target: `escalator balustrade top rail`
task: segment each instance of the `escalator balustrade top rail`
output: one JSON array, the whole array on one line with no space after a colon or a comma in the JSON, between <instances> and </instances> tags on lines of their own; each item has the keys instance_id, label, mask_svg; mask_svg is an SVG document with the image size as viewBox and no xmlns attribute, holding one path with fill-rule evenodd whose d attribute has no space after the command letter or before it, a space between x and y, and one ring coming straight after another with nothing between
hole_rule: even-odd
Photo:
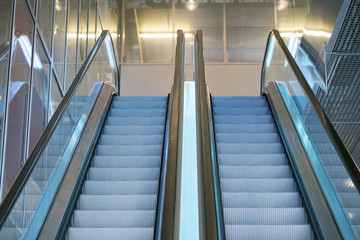
<instances>
[{"instance_id":1,"label":"escalator balustrade top rail","mask_svg":"<svg viewBox=\"0 0 360 240\"><path fill-rule=\"evenodd\" d=\"M116 71L115 82L117 93L121 92L119 88L120 84L119 71L113 44L110 32L108 30L104 30L98 39L89 55L83 64L69 88L43 132L34 148L14 182L8 193L0 206L0 230L3 226L5 221L8 217L14 207L30 176L37 164L40 158L42 153L48 145L48 143L57 127L68 108L73 98L76 94L79 87L87 73L100 48L102 47L104 42L107 45L106 48L111 50L106 54L111 54L111 60L114 65L113 67ZM105 42L108 37L110 42Z\"/></svg>"},{"instance_id":2,"label":"escalator balustrade top rail","mask_svg":"<svg viewBox=\"0 0 360 240\"><path fill-rule=\"evenodd\" d=\"M273 37L280 47L288 63L299 83L308 100L317 116L327 135L341 159L349 174L358 192L360 192L360 170L355 161L346 147L339 136L326 114L301 71L298 65L287 47L278 30L274 29L270 31L268 38L262 67L261 80L261 94L265 94L265 79L266 63L267 55L271 46L270 42Z\"/></svg>"}]
</instances>

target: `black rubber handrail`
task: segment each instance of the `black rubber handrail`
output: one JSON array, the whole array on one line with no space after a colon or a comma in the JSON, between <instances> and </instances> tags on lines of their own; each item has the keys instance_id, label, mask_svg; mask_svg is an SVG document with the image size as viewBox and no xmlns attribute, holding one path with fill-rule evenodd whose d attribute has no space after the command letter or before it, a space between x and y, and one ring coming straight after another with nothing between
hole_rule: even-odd
<instances>
[{"instance_id":1,"label":"black rubber handrail","mask_svg":"<svg viewBox=\"0 0 360 240\"><path fill-rule=\"evenodd\" d=\"M35 167L42 153L61 119L77 90L83 78L86 74L92 62L95 58L106 37L109 36L113 44L110 33L108 30L104 30L98 39L89 55L85 61L58 107L42 133L33 150L25 163L0 206L0 229L2 228L4 223L14 206L18 197L22 191L31 174L32 171ZM120 92L120 80L119 71L113 45L112 46L117 73L117 79L116 79L118 87L117 91Z\"/></svg>"},{"instance_id":2,"label":"black rubber handrail","mask_svg":"<svg viewBox=\"0 0 360 240\"><path fill-rule=\"evenodd\" d=\"M175 236L178 226L176 226L177 221L176 219L176 199L180 189L175 188L180 176L177 175L177 167L179 161L178 157L181 150L181 133L183 104L182 103L182 97L184 85L185 73L185 38L182 30L177 30L177 40L175 60L175 67L173 87L170 97L170 112L169 116L170 126L168 140L166 176L165 179L165 188L163 204L163 209L160 217L161 219L160 224L155 231L155 239L162 239L166 240L177 239Z\"/></svg>"},{"instance_id":3,"label":"black rubber handrail","mask_svg":"<svg viewBox=\"0 0 360 240\"><path fill-rule=\"evenodd\" d=\"M203 208L204 212L199 216L204 219L204 229L205 239L225 239L225 234L222 213L221 201L214 195L219 192L215 188L219 189L219 182L213 170L217 166L213 166L216 162L213 158L212 151L215 147L213 142L211 140L211 134L210 117L211 110L209 109L210 99L210 95L208 94L205 76L205 71L203 51L203 44L202 31L200 30L196 32L194 41L195 59L195 81L197 117L198 116L197 122L198 154L201 168L202 183L198 183L203 187Z\"/></svg>"},{"instance_id":4,"label":"black rubber handrail","mask_svg":"<svg viewBox=\"0 0 360 240\"><path fill-rule=\"evenodd\" d=\"M270 31L268 38L262 67L261 80L261 94L264 94L264 89L266 68L265 66L270 40L273 35L282 51L287 61L298 81L303 91L317 116L327 135L331 141L335 149L347 170L358 192L360 193L360 170L358 166L350 153L342 141L334 127L323 109L316 96L309 85L296 62L293 57L289 51L280 34L277 30L274 29Z\"/></svg>"}]
</instances>

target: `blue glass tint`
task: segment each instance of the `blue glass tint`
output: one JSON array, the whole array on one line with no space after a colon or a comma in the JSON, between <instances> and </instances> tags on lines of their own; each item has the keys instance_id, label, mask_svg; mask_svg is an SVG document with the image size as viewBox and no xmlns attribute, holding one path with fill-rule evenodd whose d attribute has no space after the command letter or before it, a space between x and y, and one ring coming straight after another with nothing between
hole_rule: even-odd
<instances>
[{"instance_id":1,"label":"blue glass tint","mask_svg":"<svg viewBox=\"0 0 360 240\"><path fill-rule=\"evenodd\" d=\"M53 13L54 9L53 4L56 1L50 0L38 0L38 11L36 15L39 27L39 29L46 45L46 47L49 51L50 53L51 47L52 29L53 17ZM63 24L65 23L64 21Z\"/></svg>"},{"instance_id":2,"label":"blue glass tint","mask_svg":"<svg viewBox=\"0 0 360 240\"><path fill-rule=\"evenodd\" d=\"M50 96L49 103L49 116L48 118L50 119L56 110L62 99L62 96L60 88L58 84L57 83L54 73L52 73L51 84Z\"/></svg>"},{"instance_id":3,"label":"blue glass tint","mask_svg":"<svg viewBox=\"0 0 360 240\"><path fill-rule=\"evenodd\" d=\"M0 239L36 239L53 200L71 159L87 120L96 100L101 87L104 82L111 84L115 86L118 74L117 69L110 66L107 48L105 43L103 42L97 54L82 78L80 80L80 84L70 102L58 122L55 129L43 150L40 152L34 167L31 172L24 186L4 224L0 230ZM39 72L34 72L34 82L39 80L39 84L44 84L44 79L40 66L45 67L45 63L42 58L38 47L36 51L39 57ZM52 93L50 103L50 108L55 108L59 101L58 97L59 91L55 87L55 82L52 83ZM35 74L42 77L35 81ZM39 89L33 89L34 92ZM33 99L32 103L36 103Z\"/></svg>"},{"instance_id":4,"label":"blue glass tint","mask_svg":"<svg viewBox=\"0 0 360 240\"><path fill-rule=\"evenodd\" d=\"M50 69L50 63L46 55L45 51L41 42L38 34L36 34L36 50L34 54L34 60L32 76L31 95L30 121L29 136L29 141L28 153L29 155L47 124L48 102L49 85Z\"/></svg>"},{"instance_id":5,"label":"blue glass tint","mask_svg":"<svg viewBox=\"0 0 360 240\"><path fill-rule=\"evenodd\" d=\"M307 97L304 92L298 80L290 66L286 62L285 56L277 42L272 49L268 48L267 57L264 62L270 65L265 64L265 84L275 81L301 140L308 157L332 212L342 234L347 239L359 238L359 229L357 225L360 218L360 196L356 188L340 158ZM312 89L317 88L321 88L321 81L313 81ZM274 54L269 54L271 50ZM305 68L300 65L300 68Z\"/></svg>"},{"instance_id":6,"label":"blue glass tint","mask_svg":"<svg viewBox=\"0 0 360 240\"><path fill-rule=\"evenodd\" d=\"M2 25L0 32L0 162L2 158L3 144L5 125L5 120L6 116L5 116L7 96L8 78L9 57L10 45L10 38L11 30L10 32L11 20L12 5L11 1L3 1L0 10L0 21ZM1 163L0 165L0 171L1 169Z\"/></svg>"},{"instance_id":7,"label":"blue glass tint","mask_svg":"<svg viewBox=\"0 0 360 240\"><path fill-rule=\"evenodd\" d=\"M66 24L67 0L56 0L55 3L55 19L53 32L54 36L54 44L53 53L53 63L60 83L63 84L64 69L65 55L65 44L66 38L65 40L66 30Z\"/></svg>"},{"instance_id":8,"label":"blue glass tint","mask_svg":"<svg viewBox=\"0 0 360 240\"><path fill-rule=\"evenodd\" d=\"M199 229L199 199L198 195L199 191L198 182L198 165L197 161L196 134L196 123L195 100L195 82L184 82L184 104L183 127L182 152L181 169L181 185L180 208L180 214L179 239L184 240L189 239L196 240L200 238Z\"/></svg>"},{"instance_id":9,"label":"blue glass tint","mask_svg":"<svg viewBox=\"0 0 360 240\"><path fill-rule=\"evenodd\" d=\"M34 25L25 2L22 0L16 1L15 29L13 39L13 50L11 64L11 78L9 83L8 100L8 111L6 131L7 137L5 148L5 162L3 162L3 173L1 181L2 187L2 197L4 197L8 191L24 162L26 157L26 141L27 137L28 121L27 117L29 109L30 84L32 60L33 38L33 33ZM34 64L34 68L38 66Z\"/></svg>"}]
</instances>

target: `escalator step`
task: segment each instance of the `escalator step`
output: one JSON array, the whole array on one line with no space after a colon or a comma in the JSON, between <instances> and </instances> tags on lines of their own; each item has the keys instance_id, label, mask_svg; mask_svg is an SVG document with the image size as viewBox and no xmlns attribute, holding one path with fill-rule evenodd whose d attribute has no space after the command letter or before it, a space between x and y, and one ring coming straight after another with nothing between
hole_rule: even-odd
<instances>
[{"instance_id":1,"label":"escalator step","mask_svg":"<svg viewBox=\"0 0 360 240\"><path fill-rule=\"evenodd\" d=\"M284 165L286 166L239 166L241 167L235 166L220 166L219 170L220 176L220 177L224 179L241 178L252 178L256 179L277 178L288 178L292 176L289 166Z\"/></svg>"},{"instance_id":2,"label":"escalator step","mask_svg":"<svg viewBox=\"0 0 360 240\"><path fill-rule=\"evenodd\" d=\"M274 225L295 224L293 225L306 224L307 222L307 216L305 210L302 208L224 208L224 218L225 222L229 225L243 225Z\"/></svg>"},{"instance_id":3,"label":"escalator step","mask_svg":"<svg viewBox=\"0 0 360 240\"><path fill-rule=\"evenodd\" d=\"M96 151L96 155L107 156L157 156L161 155L162 151L162 146L158 144L159 145L103 145L101 144L97 146Z\"/></svg>"},{"instance_id":4,"label":"escalator step","mask_svg":"<svg viewBox=\"0 0 360 240\"><path fill-rule=\"evenodd\" d=\"M230 124L252 123L253 124L266 124L273 123L273 120L271 115L267 115L247 116L225 116L219 115L221 116L214 116L214 121L215 123Z\"/></svg>"},{"instance_id":5,"label":"escalator step","mask_svg":"<svg viewBox=\"0 0 360 240\"><path fill-rule=\"evenodd\" d=\"M284 153L284 149L281 143L266 143L268 144L260 143L218 143L217 146L217 150L219 154L225 153L230 154L240 154L244 153L251 154L259 154L263 153L270 154L276 153L274 154Z\"/></svg>"},{"instance_id":6,"label":"escalator step","mask_svg":"<svg viewBox=\"0 0 360 240\"><path fill-rule=\"evenodd\" d=\"M134 125L143 126L160 125L164 126L164 121L165 121L164 117L146 117L146 121L145 122L143 117L108 117L106 120L106 125L109 126L125 126Z\"/></svg>"},{"instance_id":7,"label":"escalator step","mask_svg":"<svg viewBox=\"0 0 360 240\"><path fill-rule=\"evenodd\" d=\"M68 230L66 240L75 239L153 239L157 203L164 129L167 97L114 97L111 107L100 137L85 181L82 187L82 191L72 218L71 226Z\"/></svg>"},{"instance_id":8,"label":"escalator step","mask_svg":"<svg viewBox=\"0 0 360 240\"><path fill-rule=\"evenodd\" d=\"M225 153L219 154L218 152L218 161L221 166L240 166L244 165L255 166L259 166L264 165L262 166L277 165L286 165L287 163L287 159L285 155L283 154L231 154Z\"/></svg>"},{"instance_id":9,"label":"escalator step","mask_svg":"<svg viewBox=\"0 0 360 240\"><path fill-rule=\"evenodd\" d=\"M83 190L85 194L112 195L132 195L137 194L148 195L157 194L158 182L156 181L92 181L86 180L84 186L84 190Z\"/></svg>"},{"instance_id":10,"label":"escalator step","mask_svg":"<svg viewBox=\"0 0 360 240\"><path fill-rule=\"evenodd\" d=\"M152 227L146 228L74 228L72 227L68 229L67 238L69 240L97 240L101 239L112 240L124 239L131 240L139 240L137 239L146 240L152 240L154 231Z\"/></svg>"},{"instance_id":11,"label":"escalator step","mask_svg":"<svg viewBox=\"0 0 360 240\"><path fill-rule=\"evenodd\" d=\"M293 192L297 190L295 182L293 178L283 178L281 179L222 179L221 184L221 188L223 193L234 193L238 192L239 193L243 192L248 193L262 193L260 192L266 193Z\"/></svg>"},{"instance_id":12,"label":"escalator step","mask_svg":"<svg viewBox=\"0 0 360 240\"><path fill-rule=\"evenodd\" d=\"M159 167L160 165L161 160L161 156L93 156L92 167L103 168L150 168Z\"/></svg>"},{"instance_id":13,"label":"escalator step","mask_svg":"<svg viewBox=\"0 0 360 240\"><path fill-rule=\"evenodd\" d=\"M311 228L309 225L260 225L262 226L254 225L229 225L225 227L226 236L228 240L238 239L257 240L261 239L292 240L296 240L313 239L313 236Z\"/></svg>"},{"instance_id":14,"label":"escalator step","mask_svg":"<svg viewBox=\"0 0 360 240\"><path fill-rule=\"evenodd\" d=\"M164 116L165 114L166 109L148 109L144 110L134 109L111 109L109 112L109 116L124 117L155 117Z\"/></svg>"},{"instance_id":15,"label":"escalator step","mask_svg":"<svg viewBox=\"0 0 360 240\"><path fill-rule=\"evenodd\" d=\"M213 110L214 114L219 115L228 115L232 116L241 115L270 115L271 113L268 107L250 108L252 107L244 108L238 108L224 107L220 107L216 108L216 106Z\"/></svg>"},{"instance_id":16,"label":"escalator step","mask_svg":"<svg viewBox=\"0 0 360 240\"><path fill-rule=\"evenodd\" d=\"M110 211L91 211L75 210L73 217L73 227L77 227L82 228L82 227L105 228L146 228L154 226L155 216L155 210L121 211L112 210Z\"/></svg>"},{"instance_id":17,"label":"escalator step","mask_svg":"<svg viewBox=\"0 0 360 240\"><path fill-rule=\"evenodd\" d=\"M135 145L133 144L140 145L147 145L145 144L152 145L159 144L160 147L162 145L163 135L159 134L157 135L130 135L126 136L106 135L102 135L99 141L100 144L105 145Z\"/></svg>"},{"instance_id":18,"label":"escalator step","mask_svg":"<svg viewBox=\"0 0 360 240\"><path fill-rule=\"evenodd\" d=\"M311 228L307 221L307 216L290 167L279 135L265 97L212 97L216 137L216 145L219 169L220 184L226 239L230 240L236 239L314 239Z\"/></svg>"},{"instance_id":19,"label":"escalator step","mask_svg":"<svg viewBox=\"0 0 360 240\"><path fill-rule=\"evenodd\" d=\"M280 139L277 133L261 133L257 134L251 133L237 133L239 134L231 133L220 133L216 135L216 139L217 143L239 143L243 142L252 143L264 143L271 142L273 143L280 142Z\"/></svg>"},{"instance_id":20,"label":"escalator step","mask_svg":"<svg viewBox=\"0 0 360 240\"><path fill-rule=\"evenodd\" d=\"M159 168L90 168L88 174L88 180L107 181L149 181L158 180L159 176Z\"/></svg>"},{"instance_id":21,"label":"escalator step","mask_svg":"<svg viewBox=\"0 0 360 240\"><path fill-rule=\"evenodd\" d=\"M113 102L124 102L131 101L140 102L157 101L167 101L167 97L165 96L116 96L113 98Z\"/></svg>"},{"instance_id":22,"label":"escalator step","mask_svg":"<svg viewBox=\"0 0 360 240\"><path fill-rule=\"evenodd\" d=\"M112 108L115 109L131 109L135 108L140 109L165 109L166 107L167 102L165 101L114 101L113 105L112 103Z\"/></svg>"},{"instance_id":23,"label":"escalator step","mask_svg":"<svg viewBox=\"0 0 360 240\"><path fill-rule=\"evenodd\" d=\"M141 134L148 135L154 135L152 134L158 135L162 133L163 133L164 128L165 127L161 125L149 126L138 126L134 125L130 126L109 126L105 125L103 129L103 134L108 135L131 135L129 134L138 135L143 135Z\"/></svg>"},{"instance_id":24,"label":"escalator step","mask_svg":"<svg viewBox=\"0 0 360 240\"><path fill-rule=\"evenodd\" d=\"M301 208L301 200L299 194L296 192L272 193L255 193L244 192L240 193L222 193L222 203L224 208Z\"/></svg>"},{"instance_id":25,"label":"escalator step","mask_svg":"<svg viewBox=\"0 0 360 240\"><path fill-rule=\"evenodd\" d=\"M115 211L122 210L142 210L146 211L155 209L157 202L157 195L124 195L120 196L108 195L91 195L90 196L88 192L86 195L81 195L79 201L79 210L89 210L106 211L117 210Z\"/></svg>"},{"instance_id":26,"label":"escalator step","mask_svg":"<svg viewBox=\"0 0 360 240\"><path fill-rule=\"evenodd\" d=\"M276 126L273 124L217 124L216 127L216 132L227 133L273 133L277 131Z\"/></svg>"}]
</instances>

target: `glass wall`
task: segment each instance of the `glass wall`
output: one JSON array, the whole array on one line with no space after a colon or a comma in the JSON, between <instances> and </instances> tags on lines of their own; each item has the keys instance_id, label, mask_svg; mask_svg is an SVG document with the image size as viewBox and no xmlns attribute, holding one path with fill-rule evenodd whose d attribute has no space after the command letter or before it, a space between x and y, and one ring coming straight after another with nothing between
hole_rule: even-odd
<instances>
[{"instance_id":1,"label":"glass wall","mask_svg":"<svg viewBox=\"0 0 360 240\"><path fill-rule=\"evenodd\" d=\"M8 161L3 161L3 166L2 185L5 192L6 193L16 176L26 157L27 124L27 118L29 109L30 84L33 47L34 24L28 9L26 2L22 0L18 0L16 3L16 15L14 27L14 34L12 42L12 46L11 75L9 85L8 97L9 99L8 104L7 127L6 125L7 137L5 144L5 151L4 158Z\"/></svg>"},{"instance_id":2,"label":"glass wall","mask_svg":"<svg viewBox=\"0 0 360 240\"><path fill-rule=\"evenodd\" d=\"M1 188L1 200L6 194L21 168L27 159L50 119L89 53L96 40L96 33L101 34L99 6L97 0L22 0L10 1L0 0L0 18L2 25L0 29L0 129ZM106 5L110 16L114 11ZM11 63L9 68L9 53L11 53ZM12 16L16 16L11 27ZM118 4L117 1L109 0L114 4ZM107 17L107 10L102 14ZM12 2L16 3L12 9ZM118 36L115 31L113 36Z\"/></svg>"},{"instance_id":3,"label":"glass wall","mask_svg":"<svg viewBox=\"0 0 360 240\"><path fill-rule=\"evenodd\" d=\"M5 135L4 133L5 129L6 109L8 84L8 76L9 58L11 35L11 19L12 5L12 1L0 0L0 22L2 23L0 29L0 170L2 165L2 161L1 161L3 153L3 143Z\"/></svg>"}]
</instances>

